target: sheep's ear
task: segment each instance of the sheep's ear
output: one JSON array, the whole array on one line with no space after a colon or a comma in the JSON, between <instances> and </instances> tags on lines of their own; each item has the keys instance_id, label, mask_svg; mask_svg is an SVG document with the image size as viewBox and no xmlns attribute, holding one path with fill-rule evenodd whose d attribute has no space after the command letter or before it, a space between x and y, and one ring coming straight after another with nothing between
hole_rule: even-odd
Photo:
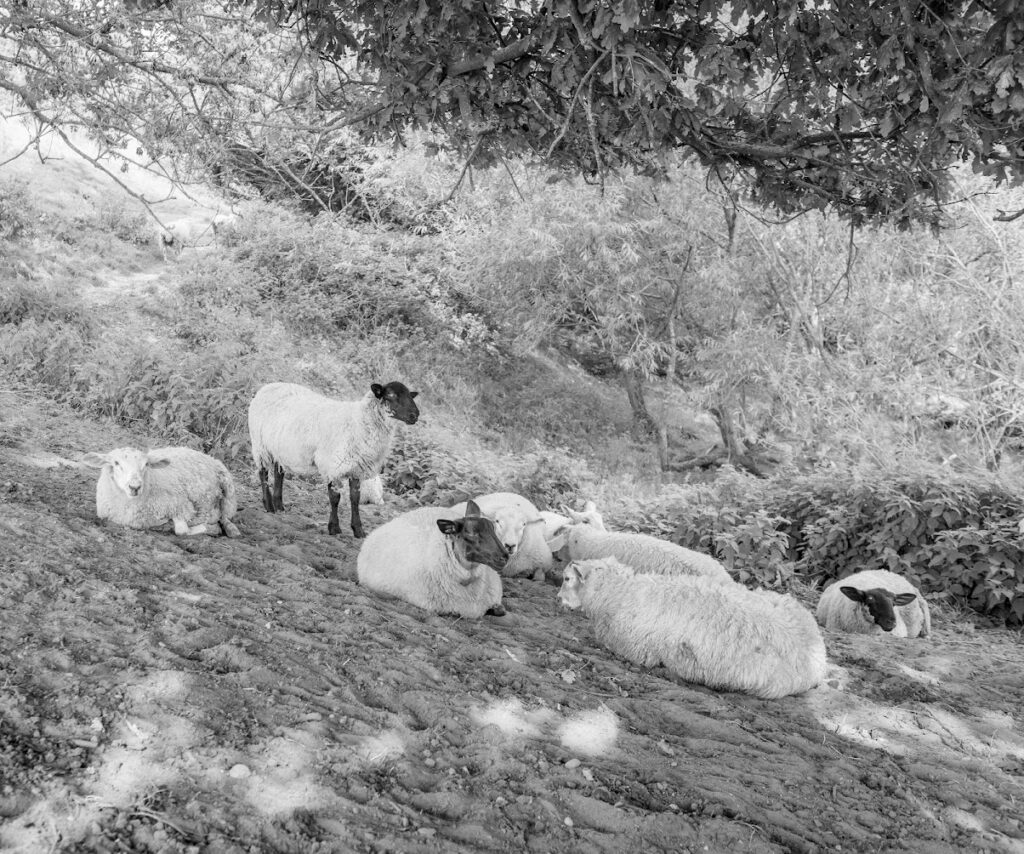
<instances>
[{"instance_id":1,"label":"sheep's ear","mask_svg":"<svg viewBox=\"0 0 1024 854\"><path fill-rule=\"evenodd\" d=\"M548 541L548 546L553 555L556 555L565 546L567 539L567 534L564 528L561 528L552 539Z\"/></svg>"},{"instance_id":2,"label":"sheep's ear","mask_svg":"<svg viewBox=\"0 0 1024 854\"><path fill-rule=\"evenodd\" d=\"M417 391L411 391L409 394L411 398L415 398L418 396L419 392Z\"/></svg>"},{"instance_id":3,"label":"sheep's ear","mask_svg":"<svg viewBox=\"0 0 1024 854\"><path fill-rule=\"evenodd\" d=\"M589 500L584 503L583 513L597 512L596 502Z\"/></svg>"},{"instance_id":4,"label":"sheep's ear","mask_svg":"<svg viewBox=\"0 0 1024 854\"><path fill-rule=\"evenodd\" d=\"M377 383L372 383L370 387L372 392L377 399L382 399L385 394L385 389L381 384Z\"/></svg>"},{"instance_id":5,"label":"sheep's ear","mask_svg":"<svg viewBox=\"0 0 1024 854\"><path fill-rule=\"evenodd\" d=\"M905 593L894 596L893 603L897 606L902 606L910 604L916 597L916 593Z\"/></svg>"},{"instance_id":6,"label":"sheep's ear","mask_svg":"<svg viewBox=\"0 0 1024 854\"><path fill-rule=\"evenodd\" d=\"M839 589L846 597L856 602L863 602L865 598L863 591L851 586L843 586Z\"/></svg>"},{"instance_id":7,"label":"sheep's ear","mask_svg":"<svg viewBox=\"0 0 1024 854\"><path fill-rule=\"evenodd\" d=\"M155 468L157 469L166 467L171 464L171 460L166 457L147 457L147 466L150 468Z\"/></svg>"},{"instance_id":8,"label":"sheep's ear","mask_svg":"<svg viewBox=\"0 0 1024 854\"><path fill-rule=\"evenodd\" d=\"M478 516L482 515L478 505L471 499L467 501L465 516L469 517L472 516Z\"/></svg>"},{"instance_id":9,"label":"sheep's ear","mask_svg":"<svg viewBox=\"0 0 1024 854\"><path fill-rule=\"evenodd\" d=\"M109 462L109 455L105 453L89 452L83 456L81 461L86 467L96 469L101 468Z\"/></svg>"},{"instance_id":10,"label":"sheep's ear","mask_svg":"<svg viewBox=\"0 0 1024 854\"><path fill-rule=\"evenodd\" d=\"M437 526L442 533L447 536L457 536L461 531L463 526L460 520L438 519L437 522Z\"/></svg>"}]
</instances>

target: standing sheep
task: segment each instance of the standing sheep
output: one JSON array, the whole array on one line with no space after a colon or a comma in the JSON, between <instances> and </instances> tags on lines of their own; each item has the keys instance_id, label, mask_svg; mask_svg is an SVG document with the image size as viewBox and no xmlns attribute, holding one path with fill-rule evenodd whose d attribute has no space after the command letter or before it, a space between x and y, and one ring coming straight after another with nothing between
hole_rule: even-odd
<instances>
[{"instance_id":1,"label":"standing sheep","mask_svg":"<svg viewBox=\"0 0 1024 854\"><path fill-rule=\"evenodd\" d=\"M87 453L81 461L88 467L101 469L96 489L97 517L128 527L142 529L159 527L171 521L178 536L223 533L230 537L239 536L238 528L230 521L237 509L235 487L231 475L221 462L200 452L184 447L166 447L146 452L132 447L122 447L103 453Z\"/></svg>"},{"instance_id":2,"label":"standing sheep","mask_svg":"<svg viewBox=\"0 0 1024 854\"><path fill-rule=\"evenodd\" d=\"M744 691L767 700L808 691L824 679L827 665L824 641L812 615L792 597L762 590L752 591L738 584L723 585L703 578L640 575L614 558L569 563L559 595L562 604L571 609L581 608L592 620L598 641L620 656L646 667L661 664L683 679L713 688Z\"/></svg>"},{"instance_id":3,"label":"standing sheep","mask_svg":"<svg viewBox=\"0 0 1024 854\"><path fill-rule=\"evenodd\" d=\"M643 574L702 577L719 584L732 584L733 580L723 565L713 557L646 534L626 532L611 532L586 524L573 524L560 532L551 545L560 560L566 562L613 557Z\"/></svg>"},{"instance_id":4,"label":"standing sheep","mask_svg":"<svg viewBox=\"0 0 1024 854\"><path fill-rule=\"evenodd\" d=\"M832 584L823 591L817 607L816 615L819 623L831 630L852 633L889 633L892 637L911 638L931 635L931 622L929 606L916 587L903 577L886 570L866 570L851 575Z\"/></svg>"},{"instance_id":5,"label":"standing sheep","mask_svg":"<svg viewBox=\"0 0 1024 854\"><path fill-rule=\"evenodd\" d=\"M487 614L502 616L505 612L502 602L502 582L496 570L502 569L509 556L508 551L496 535L494 521L482 515L474 502L469 500L464 517L454 513L451 508L426 507L407 512L372 531L361 547L357 560L358 579L360 584L378 593L397 597L428 611L474 618Z\"/></svg>"},{"instance_id":6,"label":"standing sheep","mask_svg":"<svg viewBox=\"0 0 1024 854\"><path fill-rule=\"evenodd\" d=\"M329 398L299 384L277 382L264 385L258 390L249 406L248 419L253 458L258 468L264 509L270 513L283 511L283 483L285 471L305 475L318 474L326 480L330 505L328 532L333 535L340 533L338 507L341 495L335 488L344 478L348 478L352 529L355 538L365 537L359 513L361 479L376 476L388 452L399 421L409 424L415 424L420 413L413 399L419 394L397 381L382 385L374 382L365 396L357 400L342 401ZM267 482L270 469L274 474L273 491Z\"/></svg>"}]
</instances>

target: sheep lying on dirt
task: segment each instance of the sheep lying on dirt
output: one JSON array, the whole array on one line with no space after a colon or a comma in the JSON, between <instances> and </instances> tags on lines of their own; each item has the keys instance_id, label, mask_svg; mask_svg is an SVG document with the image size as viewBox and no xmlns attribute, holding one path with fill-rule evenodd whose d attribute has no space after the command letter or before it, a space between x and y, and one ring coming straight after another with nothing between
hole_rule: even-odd
<instances>
[{"instance_id":1,"label":"sheep lying on dirt","mask_svg":"<svg viewBox=\"0 0 1024 854\"><path fill-rule=\"evenodd\" d=\"M454 513L451 508L425 507L408 512L375 529L362 544L357 560L358 583L376 592L400 598L418 607L432 612L474 618L487 614L504 615L502 583L496 570L502 570L510 554L496 534L494 522L481 514L476 504L469 500L464 517Z\"/></svg>"},{"instance_id":2,"label":"sheep lying on dirt","mask_svg":"<svg viewBox=\"0 0 1024 854\"><path fill-rule=\"evenodd\" d=\"M731 576L722 564L710 556L646 534L600 530L589 524L575 523L567 528L562 529L550 544L560 561L564 562L614 557L639 573L648 574L703 577L720 584L733 583Z\"/></svg>"},{"instance_id":3,"label":"sheep lying on dirt","mask_svg":"<svg viewBox=\"0 0 1024 854\"><path fill-rule=\"evenodd\" d=\"M890 633L892 637L909 638L931 635L931 622L929 606L916 587L903 577L886 570L866 570L851 575L833 583L823 591L817 607L816 615L819 623L829 629L849 633Z\"/></svg>"},{"instance_id":4,"label":"sheep lying on dirt","mask_svg":"<svg viewBox=\"0 0 1024 854\"><path fill-rule=\"evenodd\" d=\"M231 475L221 462L200 452L184 447L166 447L146 452L132 447L122 447L103 453L87 453L81 461L88 467L101 469L96 490L97 517L120 525L142 529L158 527L172 521L176 535L223 534L230 537L239 536L238 528L230 521L237 509L235 487Z\"/></svg>"},{"instance_id":5,"label":"sheep lying on dirt","mask_svg":"<svg viewBox=\"0 0 1024 854\"><path fill-rule=\"evenodd\" d=\"M683 679L713 688L744 691L769 700L803 692L821 683L827 671L824 641L812 615L792 597L762 590L752 591L738 584L720 584L704 578L640 575L614 558L572 562L565 569L559 600L570 609L580 608L592 619L597 640L620 656L646 667L661 664Z\"/></svg>"},{"instance_id":6,"label":"sheep lying on dirt","mask_svg":"<svg viewBox=\"0 0 1024 854\"><path fill-rule=\"evenodd\" d=\"M587 500L581 513L565 507L566 515L550 511L539 511L544 523L544 538L550 544L562 530L573 524L588 524L601 531L606 530L601 514L597 511L595 502Z\"/></svg>"},{"instance_id":7,"label":"sheep lying on dirt","mask_svg":"<svg viewBox=\"0 0 1024 854\"><path fill-rule=\"evenodd\" d=\"M512 577L531 576L539 570L544 571L553 567L552 552L544 538L544 523L537 508L525 497L509 492L497 492L473 498L481 513L494 521L496 534L509 551L511 557L502 571L503 575ZM467 502L452 506L452 512L460 516L466 514Z\"/></svg>"},{"instance_id":8,"label":"sheep lying on dirt","mask_svg":"<svg viewBox=\"0 0 1024 854\"><path fill-rule=\"evenodd\" d=\"M369 393L357 400L334 400L299 384L277 382L261 386L249 406L248 418L253 457L258 469L265 511L273 513L283 510L283 483L285 471L307 475L317 473L326 480L330 505L328 532L333 535L341 532L337 513L341 494L335 488L343 479L348 478L352 530L355 537L365 537L360 518L360 480L377 475L389 449L399 421L414 425L420 414L413 399L419 394L397 381L384 385L372 383ZM268 484L268 470L274 473L273 491Z\"/></svg>"}]
</instances>

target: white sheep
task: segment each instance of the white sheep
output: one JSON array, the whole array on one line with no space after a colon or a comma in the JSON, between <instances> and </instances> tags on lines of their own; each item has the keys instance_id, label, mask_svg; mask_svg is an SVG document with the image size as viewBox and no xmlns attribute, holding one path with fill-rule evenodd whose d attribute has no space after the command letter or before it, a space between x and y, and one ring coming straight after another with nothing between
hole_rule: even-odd
<instances>
[{"instance_id":1,"label":"white sheep","mask_svg":"<svg viewBox=\"0 0 1024 854\"><path fill-rule=\"evenodd\" d=\"M230 521L237 508L234 480L222 462L187 447L169 447L144 451L128 446L101 453L87 453L82 459L84 466L101 469L96 489L97 517L128 527L142 529L159 527L171 521L177 536L224 533L230 537L239 536L238 528Z\"/></svg>"},{"instance_id":2,"label":"white sheep","mask_svg":"<svg viewBox=\"0 0 1024 854\"><path fill-rule=\"evenodd\" d=\"M366 504L379 505L384 503L383 488L382 477L378 474L368 479L361 481L360 496L360 500L361 504Z\"/></svg>"},{"instance_id":3,"label":"white sheep","mask_svg":"<svg viewBox=\"0 0 1024 854\"><path fill-rule=\"evenodd\" d=\"M886 570L868 570L855 573L828 586L821 595L816 611L817 621L828 629L850 633L889 633L892 637L911 638L931 635L931 620L929 606L918 589L905 578Z\"/></svg>"},{"instance_id":4,"label":"white sheep","mask_svg":"<svg viewBox=\"0 0 1024 854\"><path fill-rule=\"evenodd\" d=\"M763 590L752 591L739 584L718 584L705 578L640 575L614 558L571 562L565 569L559 596L563 605L572 609L580 608L592 620L598 641L615 653L646 668L661 664L684 680L714 688L743 691L768 699L804 692L822 682L827 671L824 641L811 613L790 596Z\"/></svg>"},{"instance_id":5,"label":"white sheep","mask_svg":"<svg viewBox=\"0 0 1024 854\"><path fill-rule=\"evenodd\" d=\"M502 584L498 572L508 559L509 553L496 534L493 520L481 515L478 507L470 500L464 517L454 513L451 508L431 507L418 508L395 518L371 532L362 545L357 558L357 573L360 584L378 593L397 597L428 611L474 618L489 614L500 616L504 614Z\"/></svg>"},{"instance_id":6,"label":"white sheep","mask_svg":"<svg viewBox=\"0 0 1024 854\"><path fill-rule=\"evenodd\" d=\"M264 385L258 390L249 406L248 419L253 458L258 468L264 509L270 513L283 511L283 483L285 471L305 475L318 474L326 480L330 505L328 533L339 534L338 506L341 495L335 488L343 479L348 478L352 530L355 537L365 537L360 518L360 481L377 475L388 452L399 421L414 425L420 414L413 399L418 395L399 382L373 383L368 393L360 399L343 401L330 398L299 384L278 382ZM273 491L268 484L268 470L274 473Z\"/></svg>"},{"instance_id":7,"label":"white sheep","mask_svg":"<svg viewBox=\"0 0 1024 854\"><path fill-rule=\"evenodd\" d=\"M709 555L694 551L659 538L641 533L605 531L588 524L575 523L562 529L550 544L560 561L565 562L612 557L635 569L638 573L666 575L702 577L721 584L734 583L725 566Z\"/></svg>"},{"instance_id":8,"label":"white sheep","mask_svg":"<svg viewBox=\"0 0 1024 854\"><path fill-rule=\"evenodd\" d=\"M581 513L568 508L564 508L568 516L556 512L543 510L539 512L544 522L544 537L549 544L553 542L562 530L575 523L591 525L597 529L602 531L606 530L601 514L597 511L595 502L587 500Z\"/></svg>"}]
</instances>

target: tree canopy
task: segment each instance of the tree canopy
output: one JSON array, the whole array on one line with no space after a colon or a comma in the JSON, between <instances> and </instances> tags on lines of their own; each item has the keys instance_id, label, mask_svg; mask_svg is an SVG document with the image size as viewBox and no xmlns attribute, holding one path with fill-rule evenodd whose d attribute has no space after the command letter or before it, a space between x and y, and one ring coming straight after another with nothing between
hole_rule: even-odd
<instances>
[{"instance_id":1,"label":"tree canopy","mask_svg":"<svg viewBox=\"0 0 1024 854\"><path fill-rule=\"evenodd\" d=\"M0 31L8 46L0 55L0 83L42 121L77 121L100 131L132 133L157 154L169 148L204 156L212 165L230 144L262 152L278 147L329 161L344 129L398 138L412 127L428 128L476 164L524 155L598 179L623 165L654 174L680 154L696 156L728 186L747 188L759 202L786 212L832 208L856 223L934 221L948 190L948 169L961 161L999 181L1019 182L1024 174L1024 23L1013 0L983 3L960 0L682 0L552 0L541 2L306 0L115 0L86 4L69 0L39 0L0 11Z\"/></svg>"}]
</instances>

